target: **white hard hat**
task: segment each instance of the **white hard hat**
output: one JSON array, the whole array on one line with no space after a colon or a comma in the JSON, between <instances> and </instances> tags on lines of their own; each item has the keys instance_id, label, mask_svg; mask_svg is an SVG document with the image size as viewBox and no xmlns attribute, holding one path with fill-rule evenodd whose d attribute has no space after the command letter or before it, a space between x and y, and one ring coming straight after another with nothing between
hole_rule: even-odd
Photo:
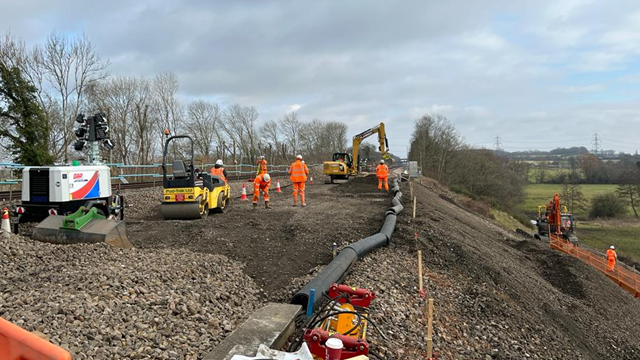
<instances>
[{"instance_id":1,"label":"white hard hat","mask_svg":"<svg viewBox=\"0 0 640 360\"><path fill-rule=\"evenodd\" d=\"M262 155L258 158L261 160L265 159L265 157L266 156Z\"/></svg>"},{"instance_id":2,"label":"white hard hat","mask_svg":"<svg viewBox=\"0 0 640 360\"><path fill-rule=\"evenodd\" d=\"M304 159L303 161L302 159L302 163L305 163Z\"/></svg>"},{"instance_id":3,"label":"white hard hat","mask_svg":"<svg viewBox=\"0 0 640 360\"><path fill-rule=\"evenodd\" d=\"M269 174L265 174L263 175L263 179L265 182L269 182L270 180L270 176Z\"/></svg>"},{"instance_id":4,"label":"white hard hat","mask_svg":"<svg viewBox=\"0 0 640 360\"><path fill-rule=\"evenodd\" d=\"M223 161L220 159L218 159L215 164L218 165L222 166L223 165Z\"/></svg>"},{"instance_id":5,"label":"white hard hat","mask_svg":"<svg viewBox=\"0 0 640 360\"><path fill-rule=\"evenodd\" d=\"M610 248L611 249L615 249L615 246L611 245Z\"/></svg>"},{"instance_id":6,"label":"white hard hat","mask_svg":"<svg viewBox=\"0 0 640 360\"><path fill-rule=\"evenodd\" d=\"M300 159L301 160L302 159L302 155L298 155L297 154L296 159Z\"/></svg>"},{"instance_id":7,"label":"white hard hat","mask_svg":"<svg viewBox=\"0 0 640 360\"><path fill-rule=\"evenodd\" d=\"M384 160L381 159L380 162L382 164L384 164Z\"/></svg>"}]
</instances>

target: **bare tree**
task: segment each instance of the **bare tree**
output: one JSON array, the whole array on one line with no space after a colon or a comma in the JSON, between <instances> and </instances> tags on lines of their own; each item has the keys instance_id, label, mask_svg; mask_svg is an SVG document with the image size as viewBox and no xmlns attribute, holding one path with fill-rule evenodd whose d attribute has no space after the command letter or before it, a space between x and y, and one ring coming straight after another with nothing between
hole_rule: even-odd
<instances>
[{"instance_id":1,"label":"bare tree","mask_svg":"<svg viewBox=\"0 0 640 360\"><path fill-rule=\"evenodd\" d=\"M263 137L261 139L265 145L269 150L268 152L269 162L273 163L287 160L281 150L282 146L281 135L279 131L279 126L277 121L273 120L267 120L260 128L260 133ZM275 150L275 154L273 153Z\"/></svg>"},{"instance_id":2,"label":"bare tree","mask_svg":"<svg viewBox=\"0 0 640 360\"><path fill-rule=\"evenodd\" d=\"M217 104L201 100L197 100L188 104L187 109L187 118L185 122L186 128L190 134L194 134L195 146L198 153L204 158L209 159L217 145L221 145L222 139L220 126L222 121L222 114L220 108Z\"/></svg>"},{"instance_id":3,"label":"bare tree","mask_svg":"<svg viewBox=\"0 0 640 360\"><path fill-rule=\"evenodd\" d=\"M70 38L62 34L52 33L41 50L36 49L33 56L38 66L46 70L44 77L53 90L51 96L59 104L60 124L53 124L52 129L59 125L63 138L62 144L63 148L61 152L65 162L68 162L69 146L73 138L73 122L83 103L89 83L108 77L107 69L109 61L101 61L93 46L84 34L77 38Z\"/></svg>"},{"instance_id":4,"label":"bare tree","mask_svg":"<svg viewBox=\"0 0 640 360\"><path fill-rule=\"evenodd\" d=\"M177 134L180 132L182 120L182 108L180 103L177 98L177 93L179 89L179 82L176 75L170 72L165 72L157 75L153 81L153 87L155 103L155 107L161 122L165 129L169 130L171 134Z\"/></svg>"},{"instance_id":5,"label":"bare tree","mask_svg":"<svg viewBox=\"0 0 640 360\"><path fill-rule=\"evenodd\" d=\"M291 112L286 114L280 119L279 123L286 143L291 151L291 155L295 156L299 150L300 140L300 136L302 128L302 124L299 120L299 115L295 112Z\"/></svg>"},{"instance_id":6,"label":"bare tree","mask_svg":"<svg viewBox=\"0 0 640 360\"><path fill-rule=\"evenodd\" d=\"M562 187L561 194L561 198L566 205L571 213L575 213L577 211L582 211L588 209L588 203L585 197L579 184L565 183Z\"/></svg>"},{"instance_id":7,"label":"bare tree","mask_svg":"<svg viewBox=\"0 0 640 360\"><path fill-rule=\"evenodd\" d=\"M413 135L411 145L410 157L419 160L422 164L423 169L429 172L432 177L439 181L446 183L448 182L447 176L453 173L448 171L448 166L454 158L455 152L461 148L462 142L460 135L450 122L443 116L439 114L434 114L430 115L425 115L420 119L416 121L415 129Z\"/></svg>"},{"instance_id":8,"label":"bare tree","mask_svg":"<svg viewBox=\"0 0 640 360\"><path fill-rule=\"evenodd\" d=\"M258 118L258 111L253 107L244 107L238 104L234 104L225 110L223 117L225 119L223 128L225 132L231 140L234 147L239 150L240 160L242 162L246 159L251 162L257 155L258 146L259 139L256 125Z\"/></svg>"}]
</instances>

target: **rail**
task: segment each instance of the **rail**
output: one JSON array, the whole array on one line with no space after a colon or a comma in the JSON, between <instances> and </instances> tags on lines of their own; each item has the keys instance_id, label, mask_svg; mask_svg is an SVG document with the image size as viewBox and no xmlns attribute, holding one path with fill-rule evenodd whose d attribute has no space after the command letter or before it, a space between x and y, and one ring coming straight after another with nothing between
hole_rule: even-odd
<instances>
[{"instance_id":1,"label":"rail","mask_svg":"<svg viewBox=\"0 0 640 360\"><path fill-rule=\"evenodd\" d=\"M583 248L581 248L554 234L549 234L551 248L568 254L577 258L593 267L603 273L622 288L630 293L636 298L640 297L640 274L634 269L621 262L617 261L613 271L608 270L608 266L606 258L602 255Z\"/></svg>"}]
</instances>

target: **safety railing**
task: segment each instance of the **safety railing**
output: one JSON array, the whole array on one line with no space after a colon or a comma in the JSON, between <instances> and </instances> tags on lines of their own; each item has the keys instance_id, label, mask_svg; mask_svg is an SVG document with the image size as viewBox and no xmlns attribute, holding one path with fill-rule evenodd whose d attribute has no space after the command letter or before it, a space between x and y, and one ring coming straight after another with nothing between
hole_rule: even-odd
<instances>
[{"instance_id":1,"label":"safety railing","mask_svg":"<svg viewBox=\"0 0 640 360\"><path fill-rule=\"evenodd\" d=\"M109 163L105 164L111 168L112 180L119 180L123 182L136 181L154 181L162 177L162 164L158 163L150 164L136 164ZM22 178L14 178L15 171L21 170L24 166L20 164L10 163L0 163L0 185L17 185L21 183ZM256 174L257 164L233 164L229 165L225 165L229 178L237 180L245 176L252 177ZM268 165L269 173L278 176L286 175L290 165ZM203 164L197 164L195 165L204 171L209 171L215 164L205 163ZM317 166L319 164L310 164L310 168ZM167 164L169 168L173 164Z\"/></svg>"},{"instance_id":2,"label":"safety railing","mask_svg":"<svg viewBox=\"0 0 640 360\"><path fill-rule=\"evenodd\" d=\"M588 264L600 271L625 290L631 293L637 298L640 296L640 274L634 269L617 260L613 270L609 270L607 261L604 255L579 247L562 238L554 234L549 234L551 248L568 254L575 257Z\"/></svg>"}]
</instances>

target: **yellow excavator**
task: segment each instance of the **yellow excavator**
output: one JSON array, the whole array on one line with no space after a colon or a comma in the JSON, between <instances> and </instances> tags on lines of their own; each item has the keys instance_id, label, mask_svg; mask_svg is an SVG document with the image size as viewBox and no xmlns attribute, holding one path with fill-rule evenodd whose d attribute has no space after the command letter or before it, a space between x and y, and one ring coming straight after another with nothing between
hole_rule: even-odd
<instances>
[{"instance_id":1,"label":"yellow excavator","mask_svg":"<svg viewBox=\"0 0 640 360\"><path fill-rule=\"evenodd\" d=\"M379 147L378 147L383 159L389 160L391 158L388 153L389 152L388 141L386 135L384 123L381 122L378 126L368 129L363 132L356 135L353 138L352 154L344 152L337 152L333 154L331 161L325 161L323 164L323 173L327 176L326 183L332 183L336 180L347 180L351 176L357 176L359 168L359 160L358 155L361 142L365 139L374 134L378 134Z\"/></svg>"}]
</instances>

